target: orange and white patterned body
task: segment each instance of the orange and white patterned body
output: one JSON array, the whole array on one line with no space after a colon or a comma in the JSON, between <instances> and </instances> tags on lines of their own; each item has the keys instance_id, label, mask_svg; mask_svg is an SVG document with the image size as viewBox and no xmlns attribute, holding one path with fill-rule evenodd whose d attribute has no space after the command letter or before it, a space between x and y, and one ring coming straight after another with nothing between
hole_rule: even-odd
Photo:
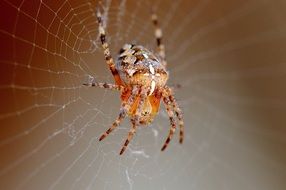
<instances>
[{"instance_id":1,"label":"orange and white patterned body","mask_svg":"<svg viewBox=\"0 0 286 190\"><path fill-rule=\"evenodd\" d=\"M119 53L116 64L116 68L118 71L121 78L124 83L129 85L129 90L124 91L121 96L122 101L126 101L131 94L131 92L134 86L140 86L147 91L147 97L144 102L143 109L140 116L140 124L147 124L151 122L158 111L160 103L161 95L162 97L160 88L162 88L165 86L168 79L168 73L165 68L161 63L160 59L151 52L142 46L137 45L125 44ZM138 101L135 101L128 114L133 116L137 107Z\"/></svg>"}]
</instances>

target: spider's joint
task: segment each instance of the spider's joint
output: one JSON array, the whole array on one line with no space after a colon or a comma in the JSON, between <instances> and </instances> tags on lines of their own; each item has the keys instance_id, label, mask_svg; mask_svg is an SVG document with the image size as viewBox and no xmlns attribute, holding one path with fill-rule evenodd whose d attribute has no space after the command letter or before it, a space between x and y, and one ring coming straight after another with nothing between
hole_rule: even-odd
<instances>
[{"instance_id":1,"label":"spider's joint","mask_svg":"<svg viewBox=\"0 0 286 190\"><path fill-rule=\"evenodd\" d=\"M158 38L161 38L162 36L162 30L160 28L156 28L155 32L155 36Z\"/></svg>"},{"instance_id":2,"label":"spider's joint","mask_svg":"<svg viewBox=\"0 0 286 190\"><path fill-rule=\"evenodd\" d=\"M101 35L105 35L105 31L103 27L101 25L99 28L99 32Z\"/></svg>"},{"instance_id":3,"label":"spider's joint","mask_svg":"<svg viewBox=\"0 0 286 190\"><path fill-rule=\"evenodd\" d=\"M153 13L151 17L152 20L155 21L158 19L156 14Z\"/></svg>"}]
</instances>

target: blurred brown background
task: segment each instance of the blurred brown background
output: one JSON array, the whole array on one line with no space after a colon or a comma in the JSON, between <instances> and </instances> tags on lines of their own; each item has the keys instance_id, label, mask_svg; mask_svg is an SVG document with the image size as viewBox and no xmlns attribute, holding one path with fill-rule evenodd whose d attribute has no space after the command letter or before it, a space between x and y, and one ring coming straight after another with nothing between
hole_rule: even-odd
<instances>
[{"instance_id":1,"label":"blurred brown background","mask_svg":"<svg viewBox=\"0 0 286 190\"><path fill-rule=\"evenodd\" d=\"M75 0L60 1L36 0L2 0L0 4L0 48L0 96L1 100L0 113L0 189L62 189L156 189L233 190L272 189L281 190L286 188L286 92L285 88L286 76L286 13L286 3L282 0L238 0L204 0L152 1L114 0L102 1L108 34L108 38L114 58L123 43L139 43L154 51L155 43L150 16L151 6L156 10L164 33L164 42L166 46L168 66L170 73L169 85L180 84L181 88L175 90L177 99L183 110L186 127L185 143L179 146L177 135L165 152L159 151L169 131L169 123L163 106L152 126L140 128L124 155L119 157L119 151L130 127L127 118L119 128L99 144L98 136L107 129L116 117L119 111L120 101L118 92L101 89L83 87L82 83L94 77L97 81L112 82L112 77L104 61L103 53L98 40L98 33L95 15L97 1Z\"/></svg>"}]
</instances>

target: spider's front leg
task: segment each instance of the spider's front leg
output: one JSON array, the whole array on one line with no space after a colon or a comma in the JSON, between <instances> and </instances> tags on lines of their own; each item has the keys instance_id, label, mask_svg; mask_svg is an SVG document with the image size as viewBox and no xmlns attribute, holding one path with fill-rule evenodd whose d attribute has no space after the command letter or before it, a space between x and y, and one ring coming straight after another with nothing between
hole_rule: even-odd
<instances>
[{"instance_id":1,"label":"spider's front leg","mask_svg":"<svg viewBox=\"0 0 286 190\"><path fill-rule=\"evenodd\" d=\"M131 119L132 127L129 132L128 135L128 136L120 152L120 154L121 156L127 147L129 143L133 137L136 131L136 129L139 123L138 120L139 122L139 113L141 113L144 101L145 101L147 94L146 92L141 92L140 96L138 97L140 98L139 101L138 106L135 113L135 117L134 115Z\"/></svg>"},{"instance_id":2,"label":"spider's front leg","mask_svg":"<svg viewBox=\"0 0 286 190\"><path fill-rule=\"evenodd\" d=\"M135 87L134 87L131 95L126 102L123 102L121 106L119 115L110 128L103 134L102 135L99 139L100 142L102 140L107 136L119 125L121 121L125 118L126 114L130 108L136 97L138 93L139 89Z\"/></svg>"},{"instance_id":3,"label":"spider's front leg","mask_svg":"<svg viewBox=\"0 0 286 190\"><path fill-rule=\"evenodd\" d=\"M128 135L128 136L120 152L120 154L121 156L127 147L129 143L133 137L136 131L136 130L138 123L136 120L139 120L134 117L130 119L131 123L132 123L132 127L129 132Z\"/></svg>"}]
</instances>

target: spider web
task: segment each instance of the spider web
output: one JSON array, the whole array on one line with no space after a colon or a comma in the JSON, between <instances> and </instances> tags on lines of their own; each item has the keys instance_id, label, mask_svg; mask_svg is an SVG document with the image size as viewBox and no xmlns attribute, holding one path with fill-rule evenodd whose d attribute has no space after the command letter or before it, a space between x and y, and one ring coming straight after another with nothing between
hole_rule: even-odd
<instances>
[{"instance_id":1,"label":"spider web","mask_svg":"<svg viewBox=\"0 0 286 190\"><path fill-rule=\"evenodd\" d=\"M175 86L175 94L184 112L184 120L186 124L186 132L184 144L180 145L176 134L165 153L160 151L169 129L169 121L163 106L154 122L148 127L140 127L125 153L119 157L119 151L130 127L128 119L102 142L98 142L98 137L109 127L119 112L120 101L118 92L94 88L87 88L82 85L87 80L112 83L113 79L104 61L103 53L98 40L98 33L95 13L97 1L2 0L0 4L1 73L0 88L1 93L0 122L1 129L0 142L0 189L167 189L285 189L286 166L285 133L286 89L285 91L286 65L285 46L286 42L285 1L251 0L234 1L224 0L213 1L209 0L149 1L139 0L103 1L102 6L108 33L108 39L114 57L124 43L138 43L154 51L155 41L150 16L151 7L155 8L163 30L170 76L169 84Z\"/></svg>"}]
</instances>

